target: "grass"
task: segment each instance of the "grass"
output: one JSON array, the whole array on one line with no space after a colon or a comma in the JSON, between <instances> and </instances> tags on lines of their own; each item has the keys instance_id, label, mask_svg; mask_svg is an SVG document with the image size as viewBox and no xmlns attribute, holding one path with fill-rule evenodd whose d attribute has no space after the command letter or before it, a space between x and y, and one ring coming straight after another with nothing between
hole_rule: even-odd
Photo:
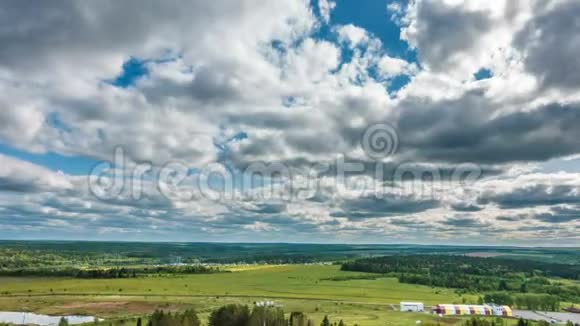
<instances>
[{"instance_id":1,"label":"grass","mask_svg":"<svg viewBox=\"0 0 580 326\"><path fill-rule=\"evenodd\" d=\"M460 302L460 298L451 290L437 289L419 285L401 284L395 278L357 279L370 275L364 273L340 271L338 266L300 265L289 265L266 268L248 269L230 273L195 275L181 275L157 277L153 276L131 279L98 279L38 278L0 278L0 287L4 293L27 295L48 294L109 295L184 296L222 296L315 299L384 304L389 303L397 303L401 300L421 300L427 304L433 304L443 302ZM341 279L340 282L329 279Z\"/></svg>"},{"instance_id":2,"label":"grass","mask_svg":"<svg viewBox=\"0 0 580 326\"><path fill-rule=\"evenodd\" d=\"M357 323L362 326L379 325L410 325L419 320L424 322L435 318L428 314L399 313L389 304L397 304L401 301L420 301L428 305L440 303L460 303L464 299L451 290L399 283L396 279L376 275L377 279L368 279L369 274L364 273L340 271L339 266L317 265L286 265L282 266L249 266L232 268L232 273L197 275L182 275L128 279L104 279L94 280L63 278L0 278L0 310L27 311L55 314L86 314L107 317L119 317L134 316L147 313L157 308L172 310L194 307L201 312L203 320L213 308L229 303L253 304L256 300L269 299L284 306L285 311L305 311L315 320L315 326L326 314L334 320L344 319L350 325ZM453 325L458 319L443 320L443 324ZM475 297L465 297L472 302Z\"/></svg>"}]
</instances>

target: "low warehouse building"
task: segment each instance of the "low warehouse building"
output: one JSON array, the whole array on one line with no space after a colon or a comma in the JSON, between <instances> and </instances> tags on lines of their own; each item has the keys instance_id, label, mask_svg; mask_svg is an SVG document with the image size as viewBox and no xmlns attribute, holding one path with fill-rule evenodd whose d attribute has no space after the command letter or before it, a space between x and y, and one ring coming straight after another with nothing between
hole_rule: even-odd
<instances>
[{"instance_id":1,"label":"low warehouse building","mask_svg":"<svg viewBox=\"0 0 580 326\"><path fill-rule=\"evenodd\" d=\"M512 317L513 315L512 309L508 306L486 305L462 305L444 304L440 304L433 307L432 312L436 314L443 315L470 315L493 316L497 316Z\"/></svg>"},{"instance_id":2,"label":"low warehouse building","mask_svg":"<svg viewBox=\"0 0 580 326\"><path fill-rule=\"evenodd\" d=\"M405 312L423 312L424 310L424 304L419 302L400 302L400 311Z\"/></svg>"}]
</instances>

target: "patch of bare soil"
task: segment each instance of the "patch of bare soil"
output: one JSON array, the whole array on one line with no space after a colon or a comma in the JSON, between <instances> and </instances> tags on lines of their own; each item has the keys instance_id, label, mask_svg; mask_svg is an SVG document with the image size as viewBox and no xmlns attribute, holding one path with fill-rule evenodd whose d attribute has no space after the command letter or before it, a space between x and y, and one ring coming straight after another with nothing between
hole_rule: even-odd
<instances>
[{"instance_id":1,"label":"patch of bare soil","mask_svg":"<svg viewBox=\"0 0 580 326\"><path fill-rule=\"evenodd\" d=\"M173 304L170 305L161 303L126 301L104 301L100 302L73 302L64 304L55 308L62 313L70 314L91 315L102 317L109 317L123 315L123 316L134 315L139 315L151 313L157 309L162 309L166 311L172 311L181 309L181 305Z\"/></svg>"}]
</instances>

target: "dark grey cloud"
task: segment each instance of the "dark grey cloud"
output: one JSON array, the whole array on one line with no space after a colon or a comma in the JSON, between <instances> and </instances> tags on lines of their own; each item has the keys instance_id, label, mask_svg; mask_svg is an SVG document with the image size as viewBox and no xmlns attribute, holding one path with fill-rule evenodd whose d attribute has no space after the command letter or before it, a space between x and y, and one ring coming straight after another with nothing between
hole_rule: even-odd
<instances>
[{"instance_id":1,"label":"dark grey cloud","mask_svg":"<svg viewBox=\"0 0 580 326\"><path fill-rule=\"evenodd\" d=\"M72 186L68 179L63 175L51 171L31 163L20 161L0 153L0 192L30 193L30 194L47 192L58 193L64 192Z\"/></svg>"},{"instance_id":2,"label":"dark grey cloud","mask_svg":"<svg viewBox=\"0 0 580 326\"><path fill-rule=\"evenodd\" d=\"M137 8L138 2L115 3L110 1L104 1L98 6L88 3L66 0L55 3L37 3L27 0L22 1L14 0L9 0L2 3L0 14L0 65L13 66L15 65L34 70L60 56L65 56L70 59L90 61L90 55L83 58L83 54L88 54L92 50L100 50L108 46L111 53L116 50L129 48L133 45L143 41L159 19L168 20L166 7L152 4L143 6L141 2L138 10L130 10ZM130 11L136 15L126 15ZM160 18L155 19L156 12Z\"/></svg>"},{"instance_id":3,"label":"dark grey cloud","mask_svg":"<svg viewBox=\"0 0 580 326\"><path fill-rule=\"evenodd\" d=\"M258 223L264 223L278 232L287 232L288 235L295 233L301 234L308 233L314 233L319 232L321 226L326 225L333 227L337 227L340 223L334 220L326 222L318 222L305 220L297 217L279 214L260 214L242 213L238 212L236 213L228 213L211 220L204 221L202 226L213 228L217 230L222 229L235 230L246 229Z\"/></svg>"},{"instance_id":4,"label":"dark grey cloud","mask_svg":"<svg viewBox=\"0 0 580 326\"><path fill-rule=\"evenodd\" d=\"M254 208L249 209L249 211L256 213L263 214L278 214L284 212L286 209L286 204L284 203L257 203Z\"/></svg>"},{"instance_id":5,"label":"dark grey cloud","mask_svg":"<svg viewBox=\"0 0 580 326\"><path fill-rule=\"evenodd\" d=\"M20 180L10 177L0 177L0 191L20 192L25 193L32 192L36 192L41 189L35 184L30 182L30 180Z\"/></svg>"},{"instance_id":6,"label":"dark grey cloud","mask_svg":"<svg viewBox=\"0 0 580 326\"><path fill-rule=\"evenodd\" d=\"M456 204L452 204L451 207L454 211L463 212L477 212L482 210L485 208L473 204L467 203L460 203Z\"/></svg>"},{"instance_id":7,"label":"dark grey cloud","mask_svg":"<svg viewBox=\"0 0 580 326\"><path fill-rule=\"evenodd\" d=\"M157 75L155 80L142 83L139 86L149 101L159 104L175 98L190 98L194 103L187 108L188 111L194 111L207 109L206 106L209 106L216 110L225 105L230 104L241 104L244 100L244 91L239 81L244 76L240 76L239 67L228 62L221 62L211 66L187 67L191 72L190 80L186 82L180 82Z\"/></svg>"},{"instance_id":8,"label":"dark grey cloud","mask_svg":"<svg viewBox=\"0 0 580 326\"><path fill-rule=\"evenodd\" d=\"M61 223L61 225L67 225L66 220L61 218L55 217L50 217L45 215L27 214L15 214L10 212L0 215L0 224L5 227L9 227L24 231L31 228L50 228Z\"/></svg>"},{"instance_id":9,"label":"dark grey cloud","mask_svg":"<svg viewBox=\"0 0 580 326\"><path fill-rule=\"evenodd\" d=\"M452 239L463 238L467 241L480 241L480 243L490 243L490 239L499 239L498 234L499 235L507 231L502 227L502 223L493 223L481 221L474 217L464 216L454 216L443 222L433 225L430 230L436 237L442 237Z\"/></svg>"},{"instance_id":10,"label":"dark grey cloud","mask_svg":"<svg viewBox=\"0 0 580 326\"><path fill-rule=\"evenodd\" d=\"M519 215L503 215L496 217L497 222L498 221L505 222L516 222L521 221L527 219L527 216L523 214Z\"/></svg>"},{"instance_id":11,"label":"dark grey cloud","mask_svg":"<svg viewBox=\"0 0 580 326\"><path fill-rule=\"evenodd\" d=\"M577 18L580 14L580 4L576 1L565 1L546 12L542 9L546 6L539 6L538 11L543 11L530 20L523 30L516 35L514 42L514 46L522 51L525 56L524 62L526 70L536 76L544 87L562 87L568 89L574 89L580 86L580 74L576 73L580 70L580 59L578 55L580 51L580 22Z\"/></svg>"},{"instance_id":12,"label":"dark grey cloud","mask_svg":"<svg viewBox=\"0 0 580 326\"><path fill-rule=\"evenodd\" d=\"M423 212L440 206L440 202L432 199L420 199L411 197L397 196L390 196L388 195L383 198L378 198L375 196L370 196L351 199L346 199L339 205L340 209L329 214L334 217L345 217L351 220L362 220L376 218L409 214Z\"/></svg>"},{"instance_id":13,"label":"dark grey cloud","mask_svg":"<svg viewBox=\"0 0 580 326\"><path fill-rule=\"evenodd\" d=\"M485 223L475 217L459 216L454 216L444 221L444 225L449 226L456 228L479 228L491 226L487 223Z\"/></svg>"},{"instance_id":14,"label":"dark grey cloud","mask_svg":"<svg viewBox=\"0 0 580 326\"><path fill-rule=\"evenodd\" d=\"M398 125L402 151L407 151L416 158L423 161L431 160L449 162L476 162L482 164L501 164L518 162L543 161L580 152L580 129L576 128L580 121L580 105L576 103L567 105L553 104L542 106L530 111L520 111L491 117L496 109L486 98L474 93L469 93L459 100L426 103L424 100L406 101Z\"/></svg>"},{"instance_id":15,"label":"dark grey cloud","mask_svg":"<svg viewBox=\"0 0 580 326\"><path fill-rule=\"evenodd\" d=\"M444 69L457 53L468 50L474 46L481 35L485 33L492 27L493 23L488 12L481 11L477 12L469 11L465 11L461 6L449 5L435 1L418 1L416 28L417 28L416 42L421 61L434 70Z\"/></svg>"},{"instance_id":16,"label":"dark grey cloud","mask_svg":"<svg viewBox=\"0 0 580 326\"><path fill-rule=\"evenodd\" d=\"M194 80L192 82L189 86L193 97L202 102L219 104L228 101L233 101L241 98L242 92L236 84L235 70L225 68L221 66L222 71L218 71L214 68L203 67L195 72Z\"/></svg>"},{"instance_id":17,"label":"dark grey cloud","mask_svg":"<svg viewBox=\"0 0 580 326\"><path fill-rule=\"evenodd\" d=\"M492 193L484 194L478 198L478 202L483 204L494 203L504 209L521 208L526 208L540 206L550 206L564 204L573 204L580 203L580 196L578 192L578 187L567 185L559 185L551 186L543 184L534 185L516 189L510 192L494 194Z\"/></svg>"},{"instance_id":18,"label":"dark grey cloud","mask_svg":"<svg viewBox=\"0 0 580 326\"><path fill-rule=\"evenodd\" d=\"M41 63L67 57L75 63L84 62L88 63L92 59L91 52L96 51L105 55L124 52L127 57L144 52L142 45L146 42L172 42L181 41L180 29L189 26L187 33L212 33L217 31L196 29L219 17L234 17L242 11L243 3L195 2L187 2L172 0L162 2L145 2L132 0L121 2L107 0L96 3L68 0L38 3L28 0L8 0L2 2L0 13L0 65L14 66L28 66L35 69L42 67ZM163 41L156 38L163 34Z\"/></svg>"},{"instance_id":19,"label":"dark grey cloud","mask_svg":"<svg viewBox=\"0 0 580 326\"><path fill-rule=\"evenodd\" d=\"M427 230L432 228L434 226L431 224L427 222L429 221L422 221L421 219L411 218L413 217L408 217L406 218L393 218L389 219L389 224L412 230Z\"/></svg>"},{"instance_id":20,"label":"dark grey cloud","mask_svg":"<svg viewBox=\"0 0 580 326\"><path fill-rule=\"evenodd\" d=\"M569 223L575 221L580 221L580 207L577 206L572 208L564 207L556 207L552 208L550 212L548 213L534 215L533 218L540 221L548 223Z\"/></svg>"},{"instance_id":21,"label":"dark grey cloud","mask_svg":"<svg viewBox=\"0 0 580 326\"><path fill-rule=\"evenodd\" d=\"M402 148L403 155L409 155L407 160L397 160L397 158L388 162L380 162L350 158L346 158L344 162L353 163L362 166L362 172L358 171L345 171L345 176L359 176L362 174L374 177L382 177L383 187L398 187L397 181L420 181L428 183L440 181L459 180L465 180L472 177L476 180L500 175L505 172L504 167L485 164L472 165L467 160L460 163L468 163L465 165L440 161L422 162L425 160L419 157L409 148ZM338 175L338 168L335 162L329 162L328 169L319 175L329 176ZM380 171L379 175L376 171Z\"/></svg>"}]
</instances>

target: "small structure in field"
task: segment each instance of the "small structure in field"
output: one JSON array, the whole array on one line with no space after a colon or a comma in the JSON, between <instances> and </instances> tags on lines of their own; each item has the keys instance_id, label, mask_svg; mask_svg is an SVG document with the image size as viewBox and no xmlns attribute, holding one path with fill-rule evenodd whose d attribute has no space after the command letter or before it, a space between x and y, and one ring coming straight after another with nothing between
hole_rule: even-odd
<instances>
[{"instance_id":1,"label":"small structure in field","mask_svg":"<svg viewBox=\"0 0 580 326\"><path fill-rule=\"evenodd\" d=\"M405 312L423 312L424 310L424 304L420 302L400 302L400 311Z\"/></svg>"},{"instance_id":2,"label":"small structure in field","mask_svg":"<svg viewBox=\"0 0 580 326\"><path fill-rule=\"evenodd\" d=\"M254 304L258 307L274 307L276 306L274 302L272 301L259 301Z\"/></svg>"}]
</instances>

